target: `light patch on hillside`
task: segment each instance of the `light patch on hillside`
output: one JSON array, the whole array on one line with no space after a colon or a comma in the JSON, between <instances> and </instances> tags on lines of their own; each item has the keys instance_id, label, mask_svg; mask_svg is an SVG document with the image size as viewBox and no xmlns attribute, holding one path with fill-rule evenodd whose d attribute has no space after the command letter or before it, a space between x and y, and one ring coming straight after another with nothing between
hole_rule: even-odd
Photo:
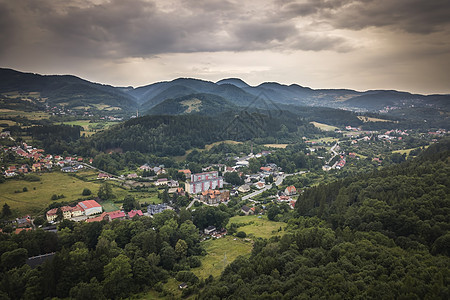
<instances>
[{"instance_id":1,"label":"light patch on hillside","mask_svg":"<svg viewBox=\"0 0 450 300\"><path fill-rule=\"evenodd\" d=\"M289 145L287 144L264 144L264 146L272 148L277 148L284 149Z\"/></svg>"},{"instance_id":2,"label":"light patch on hillside","mask_svg":"<svg viewBox=\"0 0 450 300\"><path fill-rule=\"evenodd\" d=\"M359 119L363 121L364 122L393 122L395 121L389 120L376 118L363 116L357 116L358 118ZM396 123L398 122L397 120Z\"/></svg>"},{"instance_id":3,"label":"light patch on hillside","mask_svg":"<svg viewBox=\"0 0 450 300\"><path fill-rule=\"evenodd\" d=\"M317 122L309 122L312 124L316 127L324 131L334 131L340 128L333 126Z\"/></svg>"},{"instance_id":4,"label":"light patch on hillside","mask_svg":"<svg viewBox=\"0 0 450 300\"><path fill-rule=\"evenodd\" d=\"M194 99L186 100L179 103L186 107L186 109L183 113L199 112L201 107L202 101L196 98L192 98Z\"/></svg>"}]
</instances>

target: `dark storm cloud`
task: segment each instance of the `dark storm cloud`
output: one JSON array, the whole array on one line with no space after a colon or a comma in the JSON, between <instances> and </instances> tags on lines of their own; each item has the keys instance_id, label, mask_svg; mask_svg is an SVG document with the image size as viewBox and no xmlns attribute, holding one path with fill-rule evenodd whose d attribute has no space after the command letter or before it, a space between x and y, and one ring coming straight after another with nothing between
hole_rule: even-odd
<instances>
[{"instance_id":1,"label":"dark storm cloud","mask_svg":"<svg viewBox=\"0 0 450 300\"><path fill-rule=\"evenodd\" d=\"M317 20L327 22L336 28L343 28L347 29L358 30L370 27L390 27L403 30L407 32L426 34L432 32L444 30L450 25L450 2L447 0L309 0L305 1L281 1L282 9L285 16L290 18L312 16Z\"/></svg>"},{"instance_id":2,"label":"dark storm cloud","mask_svg":"<svg viewBox=\"0 0 450 300\"><path fill-rule=\"evenodd\" d=\"M124 57L143 57L166 53L175 53L261 50L274 48L283 49L321 50L342 47L345 42L344 38L337 39L310 33L307 39L293 20L288 19L284 21L272 22L269 16L278 13L260 7L256 10L249 9L236 2L211 0L191 1L184 0L175 2L167 7L160 7L160 3L140 0L132 1L111 0L98 4L90 3L89 1L57 2L50 0L1 0L3 20L14 19L0 28L0 36L14 36L23 41L30 35L37 39L42 36L42 42L36 41L35 47L43 51L47 50L79 56L102 56L115 58Z\"/></svg>"}]
</instances>

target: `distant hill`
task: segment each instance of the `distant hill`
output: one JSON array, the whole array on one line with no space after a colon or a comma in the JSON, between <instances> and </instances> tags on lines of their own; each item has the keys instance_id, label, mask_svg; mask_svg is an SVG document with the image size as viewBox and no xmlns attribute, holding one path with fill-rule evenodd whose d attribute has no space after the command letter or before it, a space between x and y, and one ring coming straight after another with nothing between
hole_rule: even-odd
<instances>
[{"instance_id":1,"label":"distant hill","mask_svg":"<svg viewBox=\"0 0 450 300\"><path fill-rule=\"evenodd\" d=\"M9 98L5 93L33 93L34 97L45 100L48 105L65 105L66 107L78 109L93 108L111 110L120 109L131 113L138 109L142 112L172 114L177 111L167 105L157 106L167 100L172 100L183 97L193 97L200 94L219 97L231 104L242 108L255 107L265 109L273 109L277 110L280 105L287 105L337 108L355 111L362 111L377 112L413 108L422 108L433 109L446 112L450 110L450 95L421 95L391 90L378 90L361 92L347 89L313 89L296 84L286 85L275 82L266 82L256 86L251 86L239 78L229 78L214 82L190 78L180 78L170 81L159 82L135 88L131 87L116 87L90 82L74 76L67 75L59 76L54 75L46 76L29 73L24 73L9 69L0 69L0 94L4 105ZM212 102L207 105L212 107ZM184 112L180 107L180 112Z\"/></svg>"},{"instance_id":2,"label":"distant hill","mask_svg":"<svg viewBox=\"0 0 450 300\"><path fill-rule=\"evenodd\" d=\"M251 86L247 84L247 83L242 80L238 78L230 78L226 79L223 79L217 82L216 83L216 84L221 85L226 84L230 84L235 86L239 88L247 88Z\"/></svg>"},{"instance_id":3,"label":"distant hill","mask_svg":"<svg viewBox=\"0 0 450 300\"><path fill-rule=\"evenodd\" d=\"M58 104L70 108L82 107L103 108L126 110L135 109L137 104L130 95L115 87L90 82L74 76L66 75L51 75L47 76L30 73L24 73L9 69L0 68L0 94L17 92L20 93L39 93L35 96L41 99L45 99L50 106Z\"/></svg>"}]
</instances>

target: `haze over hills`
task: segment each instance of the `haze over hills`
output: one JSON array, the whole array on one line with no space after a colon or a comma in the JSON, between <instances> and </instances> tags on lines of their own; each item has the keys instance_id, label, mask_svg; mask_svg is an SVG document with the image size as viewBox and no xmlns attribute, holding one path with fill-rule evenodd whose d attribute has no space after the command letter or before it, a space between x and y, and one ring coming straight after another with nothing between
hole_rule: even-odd
<instances>
[{"instance_id":1,"label":"haze over hills","mask_svg":"<svg viewBox=\"0 0 450 300\"><path fill-rule=\"evenodd\" d=\"M138 108L143 114L150 113L172 114L176 111L170 106L178 101L185 101L189 98L195 99L195 95L203 95L203 107L212 105L215 111L224 104L225 107L235 106L239 107L277 105L314 106L337 108L358 111L387 111L391 109L424 108L448 111L450 107L450 95L421 95L391 90L376 90L363 92L346 89L313 89L296 84L286 85L274 82L268 82L252 87L239 78L222 79L216 83L192 78L179 78L175 80L155 83L135 88L131 87L116 87L90 82L74 76L66 75L42 75L30 73L24 73L9 69L0 69L0 93L5 104L7 99L4 97L9 93L38 93L39 97L45 100L47 105L63 105L68 108L75 109L101 109L133 112ZM178 113L185 113L196 112L196 110L184 110L180 109ZM158 105L166 101L164 105Z\"/></svg>"}]
</instances>

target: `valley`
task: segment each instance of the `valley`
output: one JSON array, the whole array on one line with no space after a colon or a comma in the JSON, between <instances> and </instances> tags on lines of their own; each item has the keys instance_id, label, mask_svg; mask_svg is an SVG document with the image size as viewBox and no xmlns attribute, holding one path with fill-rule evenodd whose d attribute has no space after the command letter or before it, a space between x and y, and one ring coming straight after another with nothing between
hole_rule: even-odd
<instances>
[{"instance_id":1,"label":"valley","mask_svg":"<svg viewBox=\"0 0 450 300\"><path fill-rule=\"evenodd\" d=\"M135 88L121 88L89 82L73 76L44 76L1 68L0 73L0 193L1 216L0 265L4 273L0 279L0 292L19 299L35 291L45 297L80 298L86 289L99 298L238 298L244 288L257 297L279 298L282 290L285 298L338 295L342 298L375 297L374 291L383 290L385 298L408 298L411 291L420 298L448 295L449 241L449 119L447 95L424 96L392 91L315 90L297 85L270 83L252 86L236 78L214 82L183 78ZM4 283L10 278L33 278L22 291ZM43 254L55 257L37 267L28 265L30 260ZM47 286L41 284L48 275L57 278Z\"/></svg>"}]
</instances>

